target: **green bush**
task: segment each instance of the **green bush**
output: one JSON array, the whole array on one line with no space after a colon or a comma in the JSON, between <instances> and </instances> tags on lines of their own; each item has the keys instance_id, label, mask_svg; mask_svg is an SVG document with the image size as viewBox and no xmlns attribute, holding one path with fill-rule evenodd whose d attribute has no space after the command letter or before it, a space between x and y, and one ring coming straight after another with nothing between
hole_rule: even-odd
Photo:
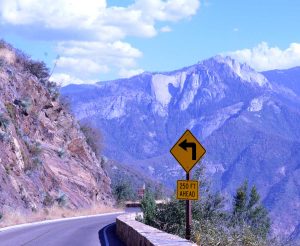
<instances>
[{"instance_id":1,"label":"green bush","mask_svg":"<svg viewBox=\"0 0 300 246\"><path fill-rule=\"evenodd\" d=\"M49 74L49 70L44 62L40 61L34 61L30 59L28 59L26 63L25 61L24 68L43 82L46 82L43 80L47 80L48 79L50 75Z\"/></svg>"},{"instance_id":2,"label":"green bush","mask_svg":"<svg viewBox=\"0 0 300 246\"><path fill-rule=\"evenodd\" d=\"M61 106L66 110L64 111L71 112L71 104L70 99L69 97L60 95L59 98L59 99Z\"/></svg>"},{"instance_id":3,"label":"green bush","mask_svg":"<svg viewBox=\"0 0 300 246\"><path fill-rule=\"evenodd\" d=\"M6 108L6 109L11 119L14 121L16 120L16 111L15 106L11 103L7 103L5 104Z\"/></svg>"},{"instance_id":4,"label":"green bush","mask_svg":"<svg viewBox=\"0 0 300 246\"><path fill-rule=\"evenodd\" d=\"M23 110L27 111L31 108L32 104L32 100L29 98L25 98L27 99L24 99L20 101L20 105L23 109Z\"/></svg>"},{"instance_id":5,"label":"green bush","mask_svg":"<svg viewBox=\"0 0 300 246\"><path fill-rule=\"evenodd\" d=\"M268 216L268 212L260 203L260 197L255 186L253 186L249 192L248 182L246 182L238 188L234 197L233 211L231 219L231 223L235 226L241 226L248 225L253 234L266 239L268 234L270 230L271 224L270 219Z\"/></svg>"},{"instance_id":6,"label":"green bush","mask_svg":"<svg viewBox=\"0 0 300 246\"><path fill-rule=\"evenodd\" d=\"M133 186L132 185L130 181L122 178L113 184L113 194L116 200L119 204L124 202L126 201L133 200L134 196Z\"/></svg>"},{"instance_id":7,"label":"green bush","mask_svg":"<svg viewBox=\"0 0 300 246\"><path fill-rule=\"evenodd\" d=\"M48 206L48 207L53 205L54 204L54 200L52 196L47 192L43 200L43 204L44 206Z\"/></svg>"},{"instance_id":8,"label":"green bush","mask_svg":"<svg viewBox=\"0 0 300 246\"><path fill-rule=\"evenodd\" d=\"M30 159L29 159L24 163L26 163L25 166L24 171L27 175L31 175L33 171L38 170L42 167L43 163L43 161L39 158L41 157L35 156Z\"/></svg>"},{"instance_id":9,"label":"green bush","mask_svg":"<svg viewBox=\"0 0 300 246\"><path fill-rule=\"evenodd\" d=\"M63 192L60 191L58 197L56 198L56 202L57 202L59 206L63 207L67 205L68 200L67 195Z\"/></svg>"},{"instance_id":10,"label":"green bush","mask_svg":"<svg viewBox=\"0 0 300 246\"><path fill-rule=\"evenodd\" d=\"M151 223L153 225L159 229L165 231L169 233L178 235L182 237L184 237L185 229L185 201L176 200L174 198L169 202L160 206L157 206L155 214L155 217Z\"/></svg>"},{"instance_id":11,"label":"green bush","mask_svg":"<svg viewBox=\"0 0 300 246\"><path fill-rule=\"evenodd\" d=\"M276 245L277 241L268 239L270 230L270 221L267 210L259 203L260 197L255 187L249 191L247 182L237 189L234 199L232 210L225 209L224 202L224 198L218 193L214 193L210 191L209 183L204 179L203 170L197 170L193 178L200 180L200 188L201 199L197 201L192 201L192 240L199 245L212 246L259 246ZM152 198L146 197L142 205L142 209L144 213L144 222L161 230L184 237L185 235L185 201L179 201L174 198L169 202L160 206L154 206Z\"/></svg>"},{"instance_id":12,"label":"green bush","mask_svg":"<svg viewBox=\"0 0 300 246\"><path fill-rule=\"evenodd\" d=\"M143 217L144 223L150 225L154 225L155 223L156 204L154 196L150 191L146 189L144 196L141 202L141 205L143 213Z\"/></svg>"},{"instance_id":13,"label":"green bush","mask_svg":"<svg viewBox=\"0 0 300 246\"><path fill-rule=\"evenodd\" d=\"M0 57L0 67L3 67L5 64L6 63L4 59Z\"/></svg>"},{"instance_id":14,"label":"green bush","mask_svg":"<svg viewBox=\"0 0 300 246\"><path fill-rule=\"evenodd\" d=\"M21 100L16 99L14 100L14 104L20 107L22 111L22 112L24 115L28 115L30 108L31 110L32 104L32 100L30 98L26 98Z\"/></svg>"},{"instance_id":15,"label":"green bush","mask_svg":"<svg viewBox=\"0 0 300 246\"><path fill-rule=\"evenodd\" d=\"M0 140L1 142L5 142L9 139L9 135L7 133L0 131Z\"/></svg>"},{"instance_id":16,"label":"green bush","mask_svg":"<svg viewBox=\"0 0 300 246\"><path fill-rule=\"evenodd\" d=\"M42 160L38 157L33 157L32 159L33 167L36 167L37 168L43 164Z\"/></svg>"},{"instance_id":17,"label":"green bush","mask_svg":"<svg viewBox=\"0 0 300 246\"><path fill-rule=\"evenodd\" d=\"M36 142L34 142L28 141L30 142L25 142L28 149L28 150L33 157L36 157L40 155L42 151L42 147L40 143Z\"/></svg>"},{"instance_id":18,"label":"green bush","mask_svg":"<svg viewBox=\"0 0 300 246\"><path fill-rule=\"evenodd\" d=\"M100 132L98 129L87 123L81 123L80 128L84 135L86 139L87 144L89 145L98 158L100 157L100 153L102 148L102 137Z\"/></svg>"},{"instance_id":19,"label":"green bush","mask_svg":"<svg viewBox=\"0 0 300 246\"><path fill-rule=\"evenodd\" d=\"M61 148L58 150L57 151L57 155L61 158L63 158L65 154L65 150Z\"/></svg>"},{"instance_id":20,"label":"green bush","mask_svg":"<svg viewBox=\"0 0 300 246\"><path fill-rule=\"evenodd\" d=\"M6 130L10 122L8 118L3 115L5 114L0 113L0 127L4 128Z\"/></svg>"},{"instance_id":21,"label":"green bush","mask_svg":"<svg viewBox=\"0 0 300 246\"><path fill-rule=\"evenodd\" d=\"M5 170L7 175L10 175L11 171L13 171L13 168L9 165L5 165Z\"/></svg>"}]
</instances>

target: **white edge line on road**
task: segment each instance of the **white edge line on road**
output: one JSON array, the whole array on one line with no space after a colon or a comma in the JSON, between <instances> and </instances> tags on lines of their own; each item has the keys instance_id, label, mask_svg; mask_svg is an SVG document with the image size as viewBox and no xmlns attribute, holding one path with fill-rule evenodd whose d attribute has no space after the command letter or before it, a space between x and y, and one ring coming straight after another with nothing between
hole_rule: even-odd
<instances>
[{"instance_id":1,"label":"white edge line on road","mask_svg":"<svg viewBox=\"0 0 300 246\"><path fill-rule=\"evenodd\" d=\"M24 227L29 227L39 225L48 224L62 221L66 221L80 219L96 217L100 217L109 215L120 214L125 213L125 211L119 211L121 212L116 212L106 213L95 215L82 216L66 218L55 219L51 220L47 220L30 223L16 225L2 228L0 228L0 233L8 230L21 228Z\"/></svg>"},{"instance_id":2,"label":"white edge line on road","mask_svg":"<svg viewBox=\"0 0 300 246\"><path fill-rule=\"evenodd\" d=\"M112 226L114 224L109 224L111 225L107 225L104 229L103 233L104 235L105 245L108 246L109 246L109 241L108 240L106 231L108 227Z\"/></svg>"}]
</instances>

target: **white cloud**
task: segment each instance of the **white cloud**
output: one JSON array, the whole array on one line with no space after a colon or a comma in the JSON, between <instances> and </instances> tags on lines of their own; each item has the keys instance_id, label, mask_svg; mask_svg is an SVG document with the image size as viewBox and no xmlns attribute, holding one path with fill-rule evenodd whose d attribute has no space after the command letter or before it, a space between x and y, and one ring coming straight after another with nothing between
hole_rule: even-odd
<instances>
[{"instance_id":1,"label":"white cloud","mask_svg":"<svg viewBox=\"0 0 300 246\"><path fill-rule=\"evenodd\" d=\"M43 25L48 28L82 27L82 28L90 26L97 19L103 14L106 7L106 0L87 0L83 1L63 0L58 0L54 1L50 0L2 0L0 7L3 21L16 25L26 25L36 23Z\"/></svg>"},{"instance_id":2,"label":"white cloud","mask_svg":"<svg viewBox=\"0 0 300 246\"><path fill-rule=\"evenodd\" d=\"M89 79L93 75L99 75L110 72L110 68L121 69L125 71L141 71L137 66L136 59L142 56L142 52L132 46L128 43L117 41L112 43L99 41L98 42L90 41L65 41L63 42L59 42L57 46L57 50L61 55L57 63L57 71L71 74L77 76L83 80L85 78Z\"/></svg>"},{"instance_id":3,"label":"white cloud","mask_svg":"<svg viewBox=\"0 0 300 246\"><path fill-rule=\"evenodd\" d=\"M166 21L177 21L184 18L194 15L199 7L201 3L197 0L169 0L165 1L157 0L137 0L133 7L139 9L143 12L143 19L153 20Z\"/></svg>"},{"instance_id":4,"label":"white cloud","mask_svg":"<svg viewBox=\"0 0 300 246\"><path fill-rule=\"evenodd\" d=\"M165 26L161 28L160 31L163 32L171 32L172 30L169 26Z\"/></svg>"},{"instance_id":5,"label":"white cloud","mask_svg":"<svg viewBox=\"0 0 300 246\"><path fill-rule=\"evenodd\" d=\"M138 58L142 56L142 52L137 49L133 47L128 43L123 42L119 41L113 42L87 41L65 41L63 42L59 42L57 46L58 52L68 56L78 56L82 57L86 56L90 57L99 55L103 57L109 57L113 56L118 57L127 57Z\"/></svg>"},{"instance_id":6,"label":"white cloud","mask_svg":"<svg viewBox=\"0 0 300 246\"><path fill-rule=\"evenodd\" d=\"M47 29L64 30L68 32L78 31L91 36L95 36L100 40L107 40L114 41L117 39L122 39L128 35L150 37L157 35L155 27L156 21L169 21L174 22L194 15L199 7L199 0L138 0L127 7L107 7L106 0L87 0L83 1L65 0L1 0L0 7L1 21L8 24L25 26L24 25L40 26Z\"/></svg>"},{"instance_id":7,"label":"white cloud","mask_svg":"<svg viewBox=\"0 0 300 246\"><path fill-rule=\"evenodd\" d=\"M238 32L239 30L240 29L236 27L234 28L233 29L234 32Z\"/></svg>"},{"instance_id":8,"label":"white cloud","mask_svg":"<svg viewBox=\"0 0 300 246\"><path fill-rule=\"evenodd\" d=\"M270 47L266 42L262 42L255 47L251 49L244 49L231 52L223 53L241 62L246 63L258 71L263 71L275 69L285 69L297 66L300 66L300 43L291 43L287 49L281 49L277 47Z\"/></svg>"},{"instance_id":9,"label":"white cloud","mask_svg":"<svg viewBox=\"0 0 300 246\"><path fill-rule=\"evenodd\" d=\"M129 36L152 38L160 32L167 32L171 30L167 25L157 31L156 24L162 21L166 24L166 22L176 22L195 15L200 5L199 0L137 0L132 4L126 7L107 7L107 0L87 0L83 1L65 0L0 0L0 29L3 25L11 30L16 29L20 36L19 30L26 28L26 33L33 33L41 39L49 40L49 34L53 40L57 42L57 51L61 57L58 61L56 73L64 75L66 81L66 74L73 74L68 79L75 75L83 81L92 77L98 78L99 73L106 73L110 71L119 70L119 74L126 75L131 75L138 71L143 71L138 67L137 60L142 56L142 52L134 47L130 44L122 41Z\"/></svg>"},{"instance_id":10,"label":"white cloud","mask_svg":"<svg viewBox=\"0 0 300 246\"><path fill-rule=\"evenodd\" d=\"M50 80L55 82L59 85L64 86L70 84L92 84L98 81L94 80L82 80L76 77L72 76L68 74L62 73L55 73L51 76Z\"/></svg>"},{"instance_id":11,"label":"white cloud","mask_svg":"<svg viewBox=\"0 0 300 246\"><path fill-rule=\"evenodd\" d=\"M122 78L128 78L142 73L145 71L142 69L129 69L129 70L122 68L119 72L119 76Z\"/></svg>"},{"instance_id":12,"label":"white cloud","mask_svg":"<svg viewBox=\"0 0 300 246\"><path fill-rule=\"evenodd\" d=\"M81 73L86 73L91 74L103 72L104 73L108 73L109 69L106 65L101 65L90 59L84 58L64 57L63 56L58 59L57 63L57 67L59 68L68 69Z\"/></svg>"}]
</instances>

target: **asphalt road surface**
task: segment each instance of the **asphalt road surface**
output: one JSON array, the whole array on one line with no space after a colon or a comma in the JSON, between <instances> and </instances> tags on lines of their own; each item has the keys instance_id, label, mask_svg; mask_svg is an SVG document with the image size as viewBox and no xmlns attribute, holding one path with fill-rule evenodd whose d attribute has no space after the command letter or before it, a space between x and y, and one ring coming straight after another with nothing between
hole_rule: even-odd
<instances>
[{"instance_id":1,"label":"asphalt road surface","mask_svg":"<svg viewBox=\"0 0 300 246\"><path fill-rule=\"evenodd\" d=\"M59 221L43 224L31 225L2 231L0 230L0 246L90 246L109 245L113 246L124 245L117 237L115 233L115 219L119 214L110 214L108 215L102 215L94 217L87 217L63 221Z\"/></svg>"}]
</instances>

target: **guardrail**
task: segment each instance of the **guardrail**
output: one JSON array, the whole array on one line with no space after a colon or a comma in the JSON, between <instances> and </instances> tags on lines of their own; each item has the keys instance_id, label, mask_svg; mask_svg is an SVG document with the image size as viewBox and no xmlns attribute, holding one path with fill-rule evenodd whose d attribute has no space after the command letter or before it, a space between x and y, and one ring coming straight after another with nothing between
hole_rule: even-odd
<instances>
[{"instance_id":1,"label":"guardrail","mask_svg":"<svg viewBox=\"0 0 300 246\"><path fill-rule=\"evenodd\" d=\"M182 245L191 246L195 246L197 245L189 241L178 236L166 233L150 226L144 224L135 220L136 215L137 214L133 213L122 215L117 217L116 222L116 230L117 234L121 241L122 241L128 246L156 246L167 245L178 246Z\"/></svg>"}]
</instances>

